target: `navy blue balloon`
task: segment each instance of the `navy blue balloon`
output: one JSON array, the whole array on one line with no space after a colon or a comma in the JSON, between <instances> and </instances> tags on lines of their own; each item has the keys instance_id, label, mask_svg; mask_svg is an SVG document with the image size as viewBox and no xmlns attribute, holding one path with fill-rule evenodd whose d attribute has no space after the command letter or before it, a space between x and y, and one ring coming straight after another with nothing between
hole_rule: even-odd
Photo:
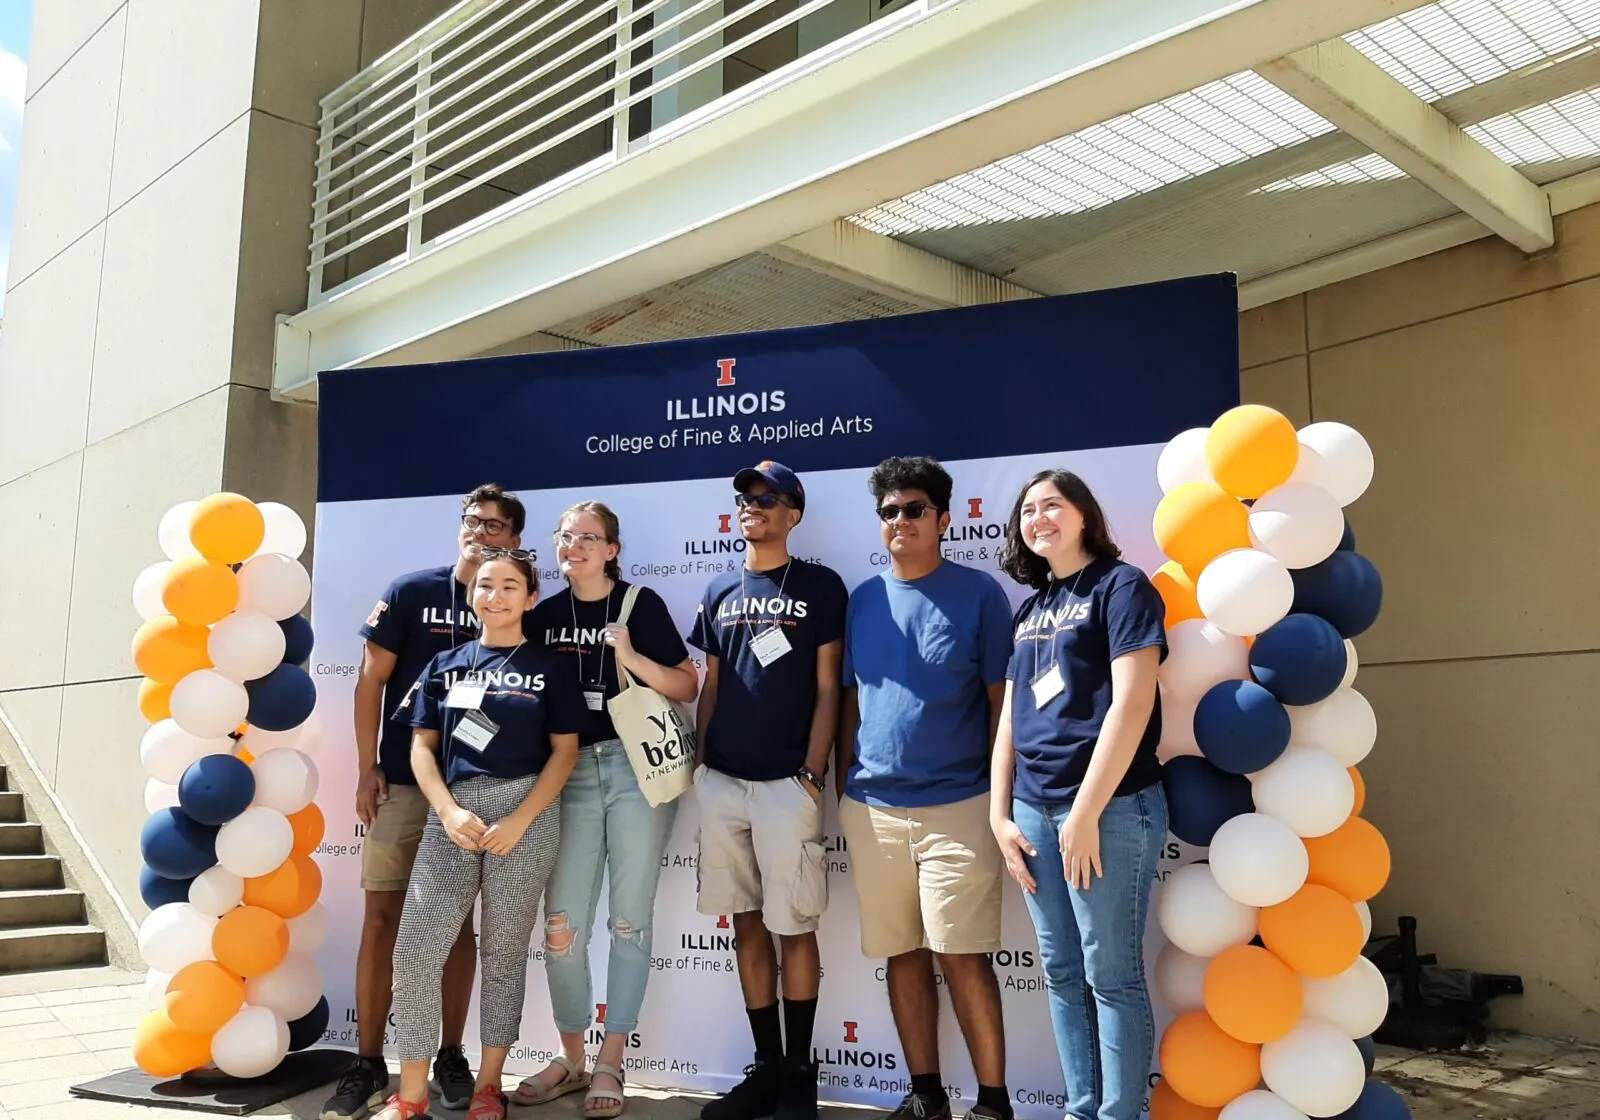
<instances>
[{"instance_id":1,"label":"navy blue balloon","mask_svg":"<svg viewBox=\"0 0 1600 1120\"><path fill-rule=\"evenodd\" d=\"M141 832L140 845L144 862L156 874L169 879L191 879L216 864L215 844L218 828L198 823L179 808L160 809L146 821Z\"/></svg>"},{"instance_id":2,"label":"navy blue balloon","mask_svg":"<svg viewBox=\"0 0 1600 1120\"><path fill-rule=\"evenodd\" d=\"M187 768L179 782L179 802L184 812L201 824L220 826L235 818L249 806L255 795L255 777L249 766L236 756L219 754L202 757Z\"/></svg>"},{"instance_id":3,"label":"navy blue balloon","mask_svg":"<svg viewBox=\"0 0 1600 1120\"><path fill-rule=\"evenodd\" d=\"M326 997L321 997L314 1008L304 1016L288 1023L290 1042L288 1048L290 1052L301 1051L313 1045L321 1039L328 1026L330 1015L330 1010Z\"/></svg>"},{"instance_id":4,"label":"navy blue balloon","mask_svg":"<svg viewBox=\"0 0 1600 1120\"><path fill-rule=\"evenodd\" d=\"M141 866L139 885L141 897L147 906L152 910L169 903L188 901L189 888L193 881L193 877L178 879L169 878L159 875L148 866Z\"/></svg>"},{"instance_id":5,"label":"navy blue balloon","mask_svg":"<svg viewBox=\"0 0 1600 1120\"><path fill-rule=\"evenodd\" d=\"M1356 1103L1338 1116L1335 1120L1409 1120L1411 1114L1409 1108L1399 1093L1385 1083L1369 1077Z\"/></svg>"},{"instance_id":6,"label":"navy blue balloon","mask_svg":"<svg viewBox=\"0 0 1600 1120\"><path fill-rule=\"evenodd\" d=\"M1242 775L1224 772L1204 758L1186 755L1172 758L1162 768L1162 779L1168 805L1169 831L1182 842L1203 847L1208 846L1219 827L1235 816L1254 811L1250 781Z\"/></svg>"},{"instance_id":7,"label":"navy blue balloon","mask_svg":"<svg viewBox=\"0 0 1600 1120\"><path fill-rule=\"evenodd\" d=\"M1381 578L1372 563L1362 555L1349 551L1335 551L1329 558L1310 568L1291 570L1295 591L1292 612L1314 614L1330 622L1343 638L1354 638L1369 628L1377 618L1382 604L1383 591Z\"/></svg>"},{"instance_id":8,"label":"navy blue balloon","mask_svg":"<svg viewBox=\"0 0 1600 1120\"><path fill-rule=\"evenodd\" d=\"M1375 1046L1374 1039L1370 1035L1354 1040L1362 1057L1366 1072L1369 1076L1373 1073L1375 1066Z\"/></svg>"},{"instance_id":9,"label":"navy blue balloon","mask_svg":"<svg viewBox=\"0 0 1600 1120\"><path fill-rule=\"evenodd\" d=\"M249 699L247 722L254 726L268 731L285 731L298 726L308 718L316 702L315 687L309 675L295 664L281 664L266 676L245 683Z\"/></svg>"},{"instance_id":10,"label":"navy blue balloon","mask_svg":"<svg viewBox=\"0 0 1600 1120\"><path fill-rule=\"evenodd\" d=\"M1313 704L1327 698L1339 687L1349 663L1342 637L1331 623L1314 614L1290 614L1257 637L1249 652L1249 661L1254 678L1283 704L1301 706Z\"/></svg>"},{"instance_id":11,"label":"navy blue balloon","mask_svg":"<svg viewBox=\"0 0 1600 1120\"><path fill-rule=\"evenodd\" d=\"M277 622L284 633L286 641L286 648L282 663L297 666L305 664L311 656L314 640L313 628L305 617L298 614Z\"/></svg>"},{"instance_id":12,"label":"navy blue balloon","mask_svg":"<svg viewBox=\"0 0 1600 1120\"><path fill-rule=\"evenodd\" d=\"M1336 550L1352 552L1356 550L1356 538L1353 529L1346 519L1344 526L1344 530L1340 541Z\"/></svg>"},{"instance_id":13,"label":"navy blue balloon","mask_svg":"<svg viewBox=\"0 0 1600 1120\"><path fill-rule=\"evenodd\" d=\"M1291 730L1289 716L1283 705L1264 687L1252 681L1228 680L1213 686L1202 698L1196 708L1194 726L1196 741L1205 757L1219 769L1234 774L1248 774L1263 769L1277 759L1288 745Z\"/></svg>"}]
</instances>

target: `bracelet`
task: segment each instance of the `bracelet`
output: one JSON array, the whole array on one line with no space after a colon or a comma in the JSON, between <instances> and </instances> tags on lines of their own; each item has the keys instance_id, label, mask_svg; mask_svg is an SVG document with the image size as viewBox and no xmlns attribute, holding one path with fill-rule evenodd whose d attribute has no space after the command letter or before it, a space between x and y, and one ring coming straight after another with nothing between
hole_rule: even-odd
<instances>
[{"instance_id":1,"label":"bracelet","mask_svg":"<svg viewBox=\"0 0 1600 1120\"><path fill-rule=\"evenodd\" d=\"M820 790L826 788L825 783L826 771L821 775L819 775L809 769L809 767L802 765L797 772L797 776L806 781L815 787Z\"/></svg>"}]
</instances>

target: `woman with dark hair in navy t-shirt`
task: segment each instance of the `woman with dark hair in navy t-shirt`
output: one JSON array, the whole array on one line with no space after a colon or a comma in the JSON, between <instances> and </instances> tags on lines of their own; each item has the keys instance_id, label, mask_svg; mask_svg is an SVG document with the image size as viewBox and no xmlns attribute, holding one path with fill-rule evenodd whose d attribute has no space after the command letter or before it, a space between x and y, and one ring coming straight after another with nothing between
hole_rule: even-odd
<instances>
[{"instance_id":1,"label":"woman with dark hair in navy t-shirt","mask_svg":"<svg viewBox=\"0 0 1600 1120\"><path fill-rule=\"evenodd\" d=\"M1167 810L1155 752L1161 729L1156 670L1166 651L1163 600L1140 569L1121 560L1095 496L1075 474L1048 469L1028 480L1011 514L999 564L1010 577L1036 590L1015 615L1013 653L992 762L990 822L1010 873L1022 888L1037 933L1067 1097L1067 1115L1074 1120L1135 1120L1142 1112L1155 1037L1142 951L1150 888L1167 832Z\"/></svg>"}]
</instances>

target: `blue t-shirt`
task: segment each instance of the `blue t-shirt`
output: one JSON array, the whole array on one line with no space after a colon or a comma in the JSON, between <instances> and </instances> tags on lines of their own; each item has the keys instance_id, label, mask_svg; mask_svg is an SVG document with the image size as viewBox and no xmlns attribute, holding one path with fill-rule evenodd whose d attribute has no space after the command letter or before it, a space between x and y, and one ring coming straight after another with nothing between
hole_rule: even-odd
<instances>
[{"instance_id":1,"label":"blue t-shirt","mask_svg":"<svg viewBox=\"0 0 1600 1120\"><path fill-rule=\"evenodd\" d=\"M405 702L410 726L438 731L446 784L477 775L517 778L539 773L552 754L549 735L578 733L584 712L582 696L553 653L531 641L508 649L487 647L476 641L434 656ZM445 701L452 685L476 668L487 685L478 710L499 727L482 751L457 738L454 733L464 716L464 709L448 707Z\"/></svg>"},{"instance_id":2,"label":"blue t-shirt","mask_svg":"<svg viewBox=\"0 0 1600 1120\"><path fill-rule=\"evenodd\" d=\"M1014 797L1039 805L1068 805L1080 788L1112 699L1111 661L1121 656L1156 645L1165 659L1164 602L1142 570L1123 561L1094 560L1076 576L1054 581L1028 599L1015 616L1015 648L1006 677L1012 681L1012 738L1016 756ZM1160 779L1156 748L1162 731L1159 697L1133 759L1115 795L1138 792ZM1031 683L1055 664L1065 687L1039 710Z\"/></svg>"},{"instance_id":3,"label":"blue t-shirt","mask_svg":"<svg viewBox=\"0 0 1600 1120\"><path fill-rule=\"evenodd\" d=\"M901 809L948 804L988 792L990 752L988 686L1003 682L1012 650L1010 605L996 581L985 573L945 561L927 575L909 582L886 573L865 582L849 597L843 670L845 687L857 687L860 723L846 791L852 798L874 805Z\"/></svg>"},{"instance_id":4,"label":"blue t-shirt","mask_svg":"<svg viewBox=\"0 0 1600 1120\"><path fill-rule=\"evenodd\" d=\"M400 709L416 679L437 654L478 637L479 622L471 606L471 591L455 578L453 565L412 572L393 580L359 631L362 638L396 656L396 665L384 687L378 758L380 768L388 784L415 785L410 762L411 725Z\"/></svg>"},{"instance_id":5,"label":"blue t-shirt","mask_svg":"<svg viewBox=\"0 0 1600 1120\"><path fill-rule=\"evenodd\" d=\"M717 695L709 726L703 729L707 766L742 780L763 781L792 777L805 762L817 692L818 651L823 645L842 640L848 595L841 579L831 568L792 558L787 565L766 573L739 569L718 575L709 585L696 615L689 643L720 661ZM791 649L763 668L751 646L752 639L776 625L790 644Z\"/></svg>"},{"instance_id":6,"label":"blue t-shirt","mask_svg":"<svg viewBox=\"0 0 1600 1120\"><path fill-rule=\"evenodd\" d=\"M531 623L524 631L555 653L562 670L579 689L601 689L606 699L616 696L621 688L615 651L603 641L604 626L618 620L629 583L618 580L607 600L577 601L567 588L540 602L530 614ZM666 666L680 666L688 657L687 649L663 600L651 588L640 588L627 623L631 643L641 655ZM579 744L585 746L618 738L607 708L589 710L585 701Z\"/></svg>"}]
</instances>

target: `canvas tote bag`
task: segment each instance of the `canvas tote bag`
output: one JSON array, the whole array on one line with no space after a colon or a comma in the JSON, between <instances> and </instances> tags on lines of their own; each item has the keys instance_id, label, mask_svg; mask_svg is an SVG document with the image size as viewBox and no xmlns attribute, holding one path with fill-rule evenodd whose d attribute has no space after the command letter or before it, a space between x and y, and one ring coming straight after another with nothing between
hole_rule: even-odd
<instances>
[{"instance_id":1,"label":"canvas tote bag","mask_svg":"<svg viewBox=\"0 0 1600 1120\"><path fill-rule=\"evenodd\" d=\"M607 707L618 736L624 745L642 792L653 808L674 799L692 787L696 742L692 716L686 705L677 704L637 680L618 662L618 671L621 690L607 701ZM630 585L625 594L618 622L626 624L639 591L638 585Z\"/></svg>"}]
</instances>

